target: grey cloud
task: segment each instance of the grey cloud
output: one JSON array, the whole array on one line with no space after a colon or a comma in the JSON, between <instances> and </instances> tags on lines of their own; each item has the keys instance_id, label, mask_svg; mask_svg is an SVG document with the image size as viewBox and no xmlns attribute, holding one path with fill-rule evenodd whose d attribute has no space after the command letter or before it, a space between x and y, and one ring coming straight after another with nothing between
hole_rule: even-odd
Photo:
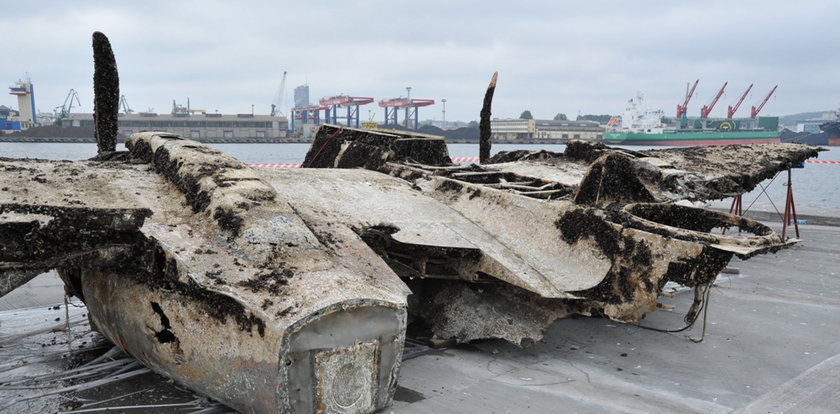
<instances>
[{"instance_id":1,"label":"grey cloud","mask_svg":"<svg viewBox=\"0 0 840 414\"><path fill-rule=\"evenodd\" d=\"M8 6L0 19L0 35L4 40L4 64L0 66L0 79L10 84L28 73L36 85L37 103L43 112L61 104L69 88L78 89L83 98L83 110L90 110L92 68L90 46L90 32L100 29L111 38L120 69L123 92L135 109L167 112L173 98L182 103L190 96L193 106L230 113L249 112L253 103L257 112L267 112L284 70L288 72L286 103L291 102L292 87L308 82L314 98L342 93L386 99L404 94L406 86L412 86L412 96L447 100L447 119L476 120L483 91L493 71L501 72L494 102L494 117L515 117L526 108L539 117L550 117L557 113L621 113L626 100L642 90L651 106L672 112L689 81L700 78L701 84L689 111L695 114L726 80L731 83L716 112L732 101L751 83L757 84L745 107L758 101L773 85L780 84L777 97L764 109L769 115L836 108L840 102L840 91L832 69L839 63L832 51L840 30L832 22L840 13L840 3L825 1L769 4L765 2L627 2L595 1L582 4L560 2L430 1L408 5L391 1L285 3L268 1L240 3L207 0L203 2L90 3L47 1L34 8L21 3ZM440 118L440 105L422 110L421 116ZM15 106L14 97L2 94L0 104ZM379 112L378 106L364 109Z\"/></svg>"}]
</instances>

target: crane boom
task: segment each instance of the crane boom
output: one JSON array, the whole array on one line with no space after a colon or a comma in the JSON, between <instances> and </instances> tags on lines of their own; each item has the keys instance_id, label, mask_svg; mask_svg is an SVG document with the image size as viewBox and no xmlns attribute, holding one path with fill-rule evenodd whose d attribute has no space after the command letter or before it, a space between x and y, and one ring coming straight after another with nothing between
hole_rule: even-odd
<instances>
[{"instance_id":1,"label":"crane boom","mask_svg":"<svg viewBox=\"0 0 840 414\"><path fill-rule=\"evenodd\" d=\"M682 105L677 104L677 111L676 118L681 119L686 114L687 110L687 106L699 82L699 79L697 79L694 84L687 93L684 101Z\"/></svg>"},{"instance_id":2,"label":"crane boom","mask_svg":"<svg viewBox=\"0 0 840 414\"><path fill-rule=\"evenodd\" d=\"M282 77L280 87L272 105L271 116L283 115L282 112L282 105L284 97L285 87L286 81L287 71L284 71Z\"/></svg>"},{"instance_id":3,"label":"crane boom","mask_svg":"<svg viewBox=\"0 0 840 414\"><path fill-rule=\"evenodd\" d=\"M709 115L723 93L726 86L727 86L728 82L725 82L713 99L709 105L705 106L701 109L701 118L706 119Z\"/></svg>"},{"instance_id":4,"label":"crane boom","mask_svg":"<svg viewBox=\"0 0 840 414\"><path fill-rule=\"evenodd\" d=\"M751 109L751 119L755 119L760 111L762 110L764 106L775 91L779 85L775 85L763 100L758 107L753 106Z\"/></svg>"},{"instance_id":5,"label":"crane boom","mask_svg":"<svg viewBox=\"0 0 840 414\"><path fill-rule=\"evenodd\" d=\"M121 109L122 109L124 114L130 114L134 112L130 107L127 102L125 95L121 95L119 105Z\"/></svg>"},{"instance_id":6,"label":"crane boom","mask_svg":"<svg viewBox=\"0 0 840 414\"><path fill-rule=\"evenodd\" d=\"M73 107L74 100L80 108L81 104L79 100L78 93L74 89L70 89L66 97L63 105L54 109L57 113L56 120L59 120L68 117Z\"/></svg>"},{"instance_id":7,"label":"crane boom","mask_svg":"<svg viewBox=\"0 0 840 414\"><path fill-rule=\"evenodd\" d=\"M727 118L729 119L733 118L734 115L752 88L754 84L750 84L746 91L742 94L734 106L729 106L727 112Z\"/></svg>"}]
</instances>

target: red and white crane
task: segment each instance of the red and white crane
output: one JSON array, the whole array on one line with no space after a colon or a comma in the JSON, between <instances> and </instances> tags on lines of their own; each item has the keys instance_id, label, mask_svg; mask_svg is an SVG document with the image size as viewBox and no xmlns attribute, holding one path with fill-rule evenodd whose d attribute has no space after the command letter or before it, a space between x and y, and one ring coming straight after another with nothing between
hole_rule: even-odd
<instances>
[{"instance_id":1,"label":"red and white crane","mask_svg":"<svg viewBox=\"0 0 840 414\"><path fill-rule=\"evenodd\" d=\"M695 90L699 82L699 79L697 79L692 87L688 90L684 101L682 105L678 104L677 107L676 119L682 119L686 114L687 110L687 106L694 93Z\"/></svg>"},{"instance_id":2,"label":"red and white crane","mask_svg":"<svg viewBox=\"0 0 840 414\"><path fill-rule=\"evenodd\" d=\"M397 110L400 108L405 108L405 126L410 127L413 119L413 129L417 129L419 125L419 121L418 108L435 104L434 99L426 99L404 98L403 97L382 100L377 104L385 110L385 125L392 124L398 124Z\"/></svg>"},{"instance_id":3,"label":"red and white crane","mask_svg":"<svg viewBox=\"0 0 840 414\"><path fill-rule=\"evenodd\" d=\"M360 123L359 116L359 106L368 104L373 102L375 98L369 97L361 97L342 95L320 98L320 105L327 108L326 113L326 121L330 123L337 124L339 119L346 119L346 126L358 128ZM342 116L338 116L338 107L346 108L346 115Z\"/></svg>"},{"instance_id":4,"label":"red and white crane","mask_svg":"<svg viewBox=\"0 0 840 414\"><path fill-rule=\"evenodd\" d=\"M723 93L726 86L727 86L728 82L725 82L713 99L710 104L702 107L701 112L701 119L707 119L709 115Z\"/></svg>"},{"instance_id":5,"label":"red and white crane","mask_svg":"<svg viewBox=\"0 0 840 414\"><path fill-rule=\"evenodd\" d=\"M750 84L746 91L742 94L734 106L728 106L727 115L727 119L732 119L734 115L752 88L754 84Z\"/></svg>"},{"instance_id":6,"label":"red and white crane","mask_svg":"<svg viewBox=\"0 0 840 414\"><path fill-rule=\"evenodd\" d=\"M758 113L762 110L764 106L775 91L779 85L775 85L763 100L758 107L753 106L751 109L751 119L756 119Z\"/></svg>"}]
</instances>

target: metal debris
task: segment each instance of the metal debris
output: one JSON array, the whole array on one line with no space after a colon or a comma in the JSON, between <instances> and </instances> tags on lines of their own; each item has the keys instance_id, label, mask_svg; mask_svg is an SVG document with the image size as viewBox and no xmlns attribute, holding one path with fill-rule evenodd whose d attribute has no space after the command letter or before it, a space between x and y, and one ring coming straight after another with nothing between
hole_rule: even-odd
<instances>
[{"instance_id":1,"label":"metal debris","mask_svg":"<svg viewBox=\"0 0 840 414\"><path fill-rule=\"evenodd\" d=\"M360 139L360 131L322 126L313 148L328 138L341 143L346 152L333 152L335 158L320 159L322 165L368 168L395 178L358 171L316 173L284 171L262 173L276 189L301 194L290 202L306 221L327 220L348 223L411 287L415 300L409 300L409 312L425 322L437 338L465 341L499 336L518 344L531 344L552 321L569 313L604 315L620 322L634 322L656 308L661 286L670 281L691 287L707 286L726 265L734 253L743 258L777 250L795 242L783 239L762 224L739 217L670 202L688 199L702 199L698 194L722 194L720 182L738 182L740 187L729 186L730 191L746 190L766 176L817 154L818 148L796 145L728 147L728 156L745 153L762 167L747 169L735 168L737 181L723 171L691 169L692 153L681 161L666 151L667 161L655 157L658 153L636 153L583 142L572 142L564 155L542 152L497 155L498 164L455 166L447 162L418 164L405 157L374 157L387 147L397 145L404 137L366 132L369 136ZM712 232L713 228L736 228L750 236L721 236ZM294 183L302 174L312 190L298 191ZM675 176L695 192L675 192ZM383 148L370 147L376 135ZM413 211L409 217L393 211ZM326 193L336 202L323 201ZM370 148L371 157L362 156Z\"/></svg>"},{"instance_id":2,"label":"metal debris","mask_svg":"<svg viewBox=\"0 0 840 414\"><path fill-rule=\"evenodd\" d=\"M577 142L562 156L541 153L538 160L467 166L451 165L443 140L409 134L322 126L304 165L331 167L258 172L220 151L165 133L144 132L131 136L127 161L79 162L0 159L0 176L10 189L0 193L0 228L17 230L4 232L0 272L57 267L69 290L86 302L93 327L149 368L241 411L338 412L370 412L389 404L396 386L408 313L428 330L433 341L503 338L523 346L536 342L551 321L569 314L598 315L629 323L656 309L661 286L670 281L691 287L707 286L734 254L744 258L791 245L760 223L718 212L660 202L676 192L653 173L654 158ZM778 160L755 174L762 174L811 154L798 146L767 147ZM517 166L545 171L568 180L572 171L581 171L578 185L515 172ZM717 235L712 228L736 227L751 236ZM676 161L656 164L667 172Z\"/></svg>"},{"instance_id":3,"label":"metal debris","mask_svg":"<svg viewBox=\"0 0 840 414\"><path fill-rule=\"evenodd\" d=\"M759 181L817 154L816 148L792 144L635 152L582 142L570 143L563 155L546 151L502 153L487 161L489 142L482 146L482 165L453 165L443 139L415 134L321 125L301 170L256 171L223 152L161 131L132 134L127 153L115 153L111 128L118 96L116 66L106 37L95 32L97 138L101 161L78 162L0 159L0 277L56 267L69 292L85 301L91 326L146 367L242 412L369 413L387 406L395 393L409 316L428 331L432 342L501 338L523 346L536 342L551 321L569 314L596 315L631 323L658 308L657 298L668 281L695 289L697 299L686 316L692 322L703 308L709 285L734 255L746 258L792 245L763 224L739 217L679 204L739 194L753 188ZM489 117L495 74L485 97L482 122ZM715 228L737 228L746 235L718 235Z\"/></svg>"}]
</instances>

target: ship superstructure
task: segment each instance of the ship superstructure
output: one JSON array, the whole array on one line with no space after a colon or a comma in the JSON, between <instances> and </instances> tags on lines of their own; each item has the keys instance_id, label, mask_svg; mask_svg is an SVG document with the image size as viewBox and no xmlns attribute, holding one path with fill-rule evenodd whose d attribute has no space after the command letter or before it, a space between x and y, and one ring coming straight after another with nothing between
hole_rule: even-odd
<instances>
[{"instance_id":1,"label":"ship superstructure","mask_svg":"<svg viewBox=\"0 0 840 414\"><path fill-rule=\"evenodd\" d=\"M726 118L714 119L709 117L728 83L724 83L709 103L701 108L699 118L686 118L687 107L699 80L686 92L684 103L677 105L676 119L671 121L666 118L662 110L652 110L644 107L643 95L639 93L634 99L630 99L620 122L611 122L612 130L608 130L604 136L604 141L609 144L619 145L676 146L714 145L768 143L778 143L780 134L778 126L778 117L758 117L759 113L778 87L773 87L760 104L752 107L750 119L737 119L733 116L752 88L752 83L739 98L735 104L728 107Z\"/></svg>"}]
</instances>

